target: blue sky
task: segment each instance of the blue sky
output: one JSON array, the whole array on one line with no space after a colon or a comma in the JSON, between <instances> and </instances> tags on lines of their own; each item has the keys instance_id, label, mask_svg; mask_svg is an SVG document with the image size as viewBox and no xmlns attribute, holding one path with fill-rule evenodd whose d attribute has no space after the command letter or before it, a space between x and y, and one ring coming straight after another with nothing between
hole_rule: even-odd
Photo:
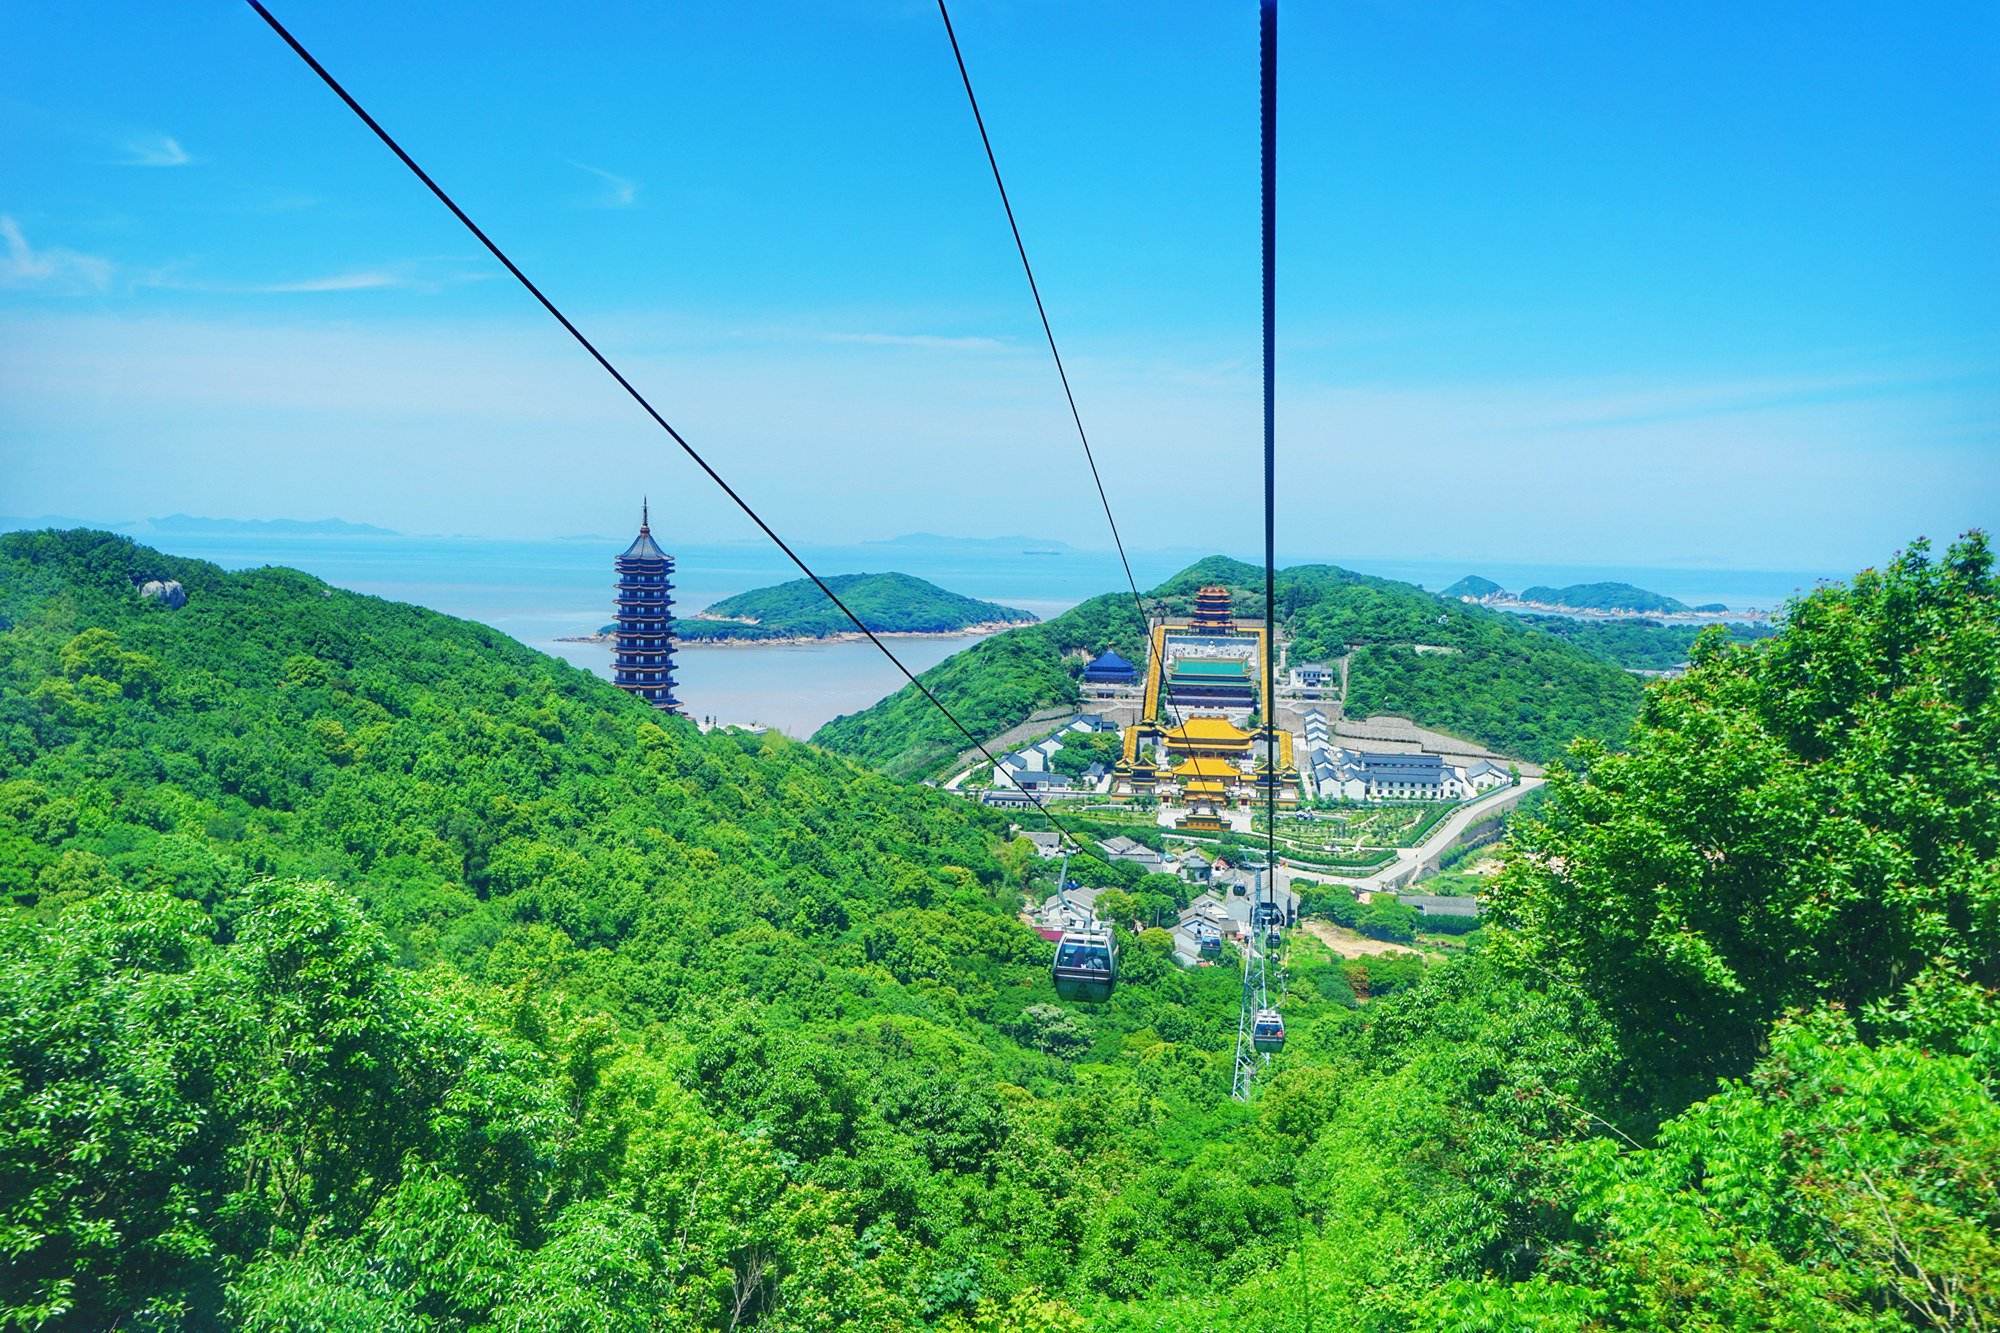
<instances>
[{"instance_id":1,"label":"blue sky","mask_svg":"<svg viewBox=\"0 0 2000 1333\"><path fill-rule=\"evenodd\" d=\"M1994 5L1408 3L1289 4L1281 48L1280 343L1281 548L1299 557L1414 556L1849 569L1908 540L2000 521L2000 78ZM1105 538L937 17L924 2L601 7L585 22L549 6L288 2L277 12L782 530L825 543L929 530ZM749 535L725 504L251 14L233 3L80 6L31 0L9 6L0 93L0 514L341 516L411 531L532 536L622 529L639 488L685 542ZM1135 545L1258 548L1255 4L960 3L954 16L1120 518Z\"/></svg>"}]
</instances>

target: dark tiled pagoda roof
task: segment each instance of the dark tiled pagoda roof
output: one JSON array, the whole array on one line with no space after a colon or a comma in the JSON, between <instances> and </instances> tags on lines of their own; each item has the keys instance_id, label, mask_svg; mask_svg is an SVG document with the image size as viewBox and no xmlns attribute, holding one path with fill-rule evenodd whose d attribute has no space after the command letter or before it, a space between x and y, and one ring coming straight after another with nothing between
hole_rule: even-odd
<instances>
[{"instance_id":1,"label":"dark tiled pagoda roof","mask_svg":"<svg viewBox=\"0 0 2000 1333\"><path fill-rule=\"evenodd\" d=\"M655 542L647 526L643 525L631 545L619 556L620 560L638 560L663 561L667 559L667 555Z\"/></svg>"}]
</instances>

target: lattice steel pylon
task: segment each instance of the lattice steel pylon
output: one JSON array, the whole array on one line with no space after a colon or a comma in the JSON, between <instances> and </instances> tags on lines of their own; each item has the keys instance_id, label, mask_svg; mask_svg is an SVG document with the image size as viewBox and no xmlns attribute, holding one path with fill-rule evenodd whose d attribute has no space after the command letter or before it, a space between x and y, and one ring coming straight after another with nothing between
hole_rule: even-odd
<instances>
[{"instance_id":1,"label":"lattice steel pylon","mask_svg":"<svg viewBox=\"0 0 2000 1333\"><path fill-rule=\"evenodd\" d=\"M1232 1098L1247 1102L1253 1094L1257 1077L1270 1064L1270 1056L1254 1049L1253 1026L1258 1012L1268 1007L1266 951L1262 941L1266 925L1267 884L1271 871L1268 866L1259 871L1255 895L1252 902L1251 927L1245 943L1243 976L1234 1062Z\"/></svg>"}]
</instances>

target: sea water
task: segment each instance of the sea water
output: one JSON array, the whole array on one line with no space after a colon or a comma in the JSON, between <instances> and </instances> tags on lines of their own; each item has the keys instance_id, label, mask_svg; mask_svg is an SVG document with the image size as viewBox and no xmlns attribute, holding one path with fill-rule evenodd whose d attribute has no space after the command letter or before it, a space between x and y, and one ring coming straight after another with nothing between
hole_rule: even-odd
<instances>
[{"instance_id":1,"label":"sea water","mask_svg":"<svg viewBox=\"0 0 2000 1333\"><path fill-rule=\"evenodd\" d=\"M531 541L444 537L178 533L142 541L233 569L279 564L303 570L338 586L486 623L539 650L609 678L609 645L562 641L593 632L611 619L612 559L625 543L607 538ZM817 644L680 648L677 654L678 693L687 714L728 723L769 725L801 738L836 716L867 707L906 683L899 670L866 641ZM1116 553L944 541L805 548L800 553L822 573L903 571L963 594L1024 609L1046 618L1088 597L1126 586ZM1625 582L1689 602L1771 610L1828 575L1808 572L1544 565L1496 561L1399 561L1296 553L1284 563L1315 561L1439 589L1471 572L1487 576L1516 591L1536 583ZM749 545L675 546L669 545L676 558L676 608L687 614L724 597L799 576L776 548ZM887 642L912 671L921 672L979 639L977 634L936 638L892 638ZM1157 584L1205 553L1191 551L1132 552L1133 571L1142 588Z\"/></svg>"}]
</instances>

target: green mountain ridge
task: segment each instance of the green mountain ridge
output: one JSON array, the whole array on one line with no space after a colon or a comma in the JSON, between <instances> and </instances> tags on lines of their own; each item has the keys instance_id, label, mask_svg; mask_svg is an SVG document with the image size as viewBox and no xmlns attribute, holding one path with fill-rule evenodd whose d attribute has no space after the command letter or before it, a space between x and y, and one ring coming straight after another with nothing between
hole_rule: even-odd
<instances>
[{"instance_id":1,"label":"green mountain ridge","mask_svg":"<svg viewBox=\"0 0 2000 1333\"><path fill-rule=\"evenodd\" d=\"M1290 567L1277 573L1278 618L1292 635L1291 662L1329 661L1351 650L1349 714L1395 713L1539 762L1553 757L1577 735L1615 741L1637 712L1641 689L1629 676L1601 658L1486 608L1441 599L1419 587L1324 565ZM1109 646L1135 661L1144 661L1143 636L1129 595L1106 593L1036 626L1004 632L952 656L920 678L977 735L992 736L1023 720L1038 708L1076 702L1083 658ZM813 741L903 777L932 776L964 748L963 738L910 686L872 707L831 721L816 733ZM1213 582L1232 588L1238 616L1253 618L1263 615L1262 568L1217 555L1198 562L1147 593L1148 606L1172 616L1190 612L1194 590ZM1457 654L1419 653L1418 644L1455 646Z\"/></svg>"},{"instance_id":2,"label":"green mountain ridge","mask_svg":"<svg viewBox=\"0 0 2000 1333\"><path fill-rule=\"evenodd\" d=\"M1054 867L977 808L772 735L698 731L487 628L270 569L233 574L95 532L0 536L0 1282L0 1325L25 1328L496 1329L1202 1330L1807 1329L1852 1333L1990 1325L2000 1318L2000 1011L2000 588L1981 538L1814 591L1760 644L1702 640L1687 676L1652 689L1620 752L1580 745L1488 892L1491 924L1451 958L1336 959L1300 932L1287 945L1287 1044L1248 1105L1227 1097L1238 984L1233 968L1178 969L1162 932L1126 933L1119 990L1101 1006L1053 1002L1046 945L1013 912L1049 892ZM1083 860L1110 914L1174 908L1189 886ZM1363 583L1327 608L1324 635L1395 616ZM135 576L179 579L190 599L176 611L134 595ZM1248 568L1203 561L1197 581Z\"/></svg>"},{"instance_id":3,"label":"green mountain ridge","mask_svg":"<svg viewBox=\"0 0 2000 1333\"><path fill-rule=\"evenodd\" d=\"M912 575L889 572L826 576L825 583L870 629L878 633L948 633L978 625L1034 623L1033 613L954 593ZM676 620L676 636L689 641L818 638L855 632L852 623L811 580L803 578L738 594L710 605L698 616Z\"/></svg>"}]
</instances>

